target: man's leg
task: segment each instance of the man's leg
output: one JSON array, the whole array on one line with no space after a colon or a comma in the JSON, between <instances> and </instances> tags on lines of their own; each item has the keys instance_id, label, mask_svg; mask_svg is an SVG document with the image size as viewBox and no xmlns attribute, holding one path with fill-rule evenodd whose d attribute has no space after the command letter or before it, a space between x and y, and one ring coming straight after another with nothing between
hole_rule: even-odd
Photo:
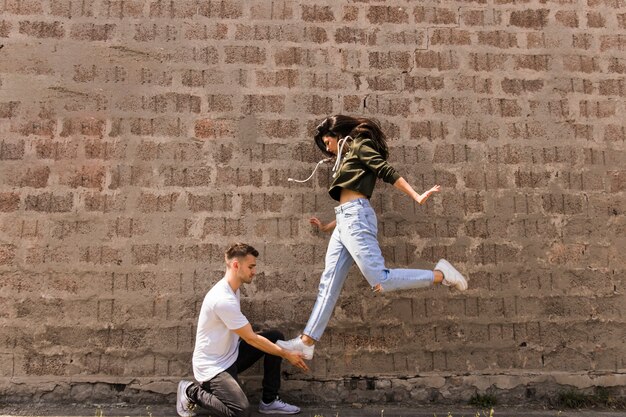
<instances>
[{"instance_id":1,"label":"man's leg","mask_svg":"<svg viewBox=\"0 0 626 417\"><path fill-rule=\"evenodd\" d=\"M277 356L267 354L256 348L241 340L239 347L239 352L236 364L238 372L243 372L264 356L264 375L262 384L263 386L262 400L266 403L270 403L275 400L279 392L281 381L280 372L281 368L282 358ZM277 340L284 340L284 336L280 331L274 330L258 333L275 344Z\"/></svg>"},{"instance_id":2,"label":"man's leg","mask_svg":"<svg viewBox=\"0 0 626 417\"><path fill-rule=\"evenodd\" d=\"M237 370L236 365L232 365L229 369L220 373L212 379L201 384L195 383L187 389L187 394L190 400L208 411L215 417L246 417L250 416L251 410L247 397L241 388L237 380Z\"/></svg>"}]
</instances>

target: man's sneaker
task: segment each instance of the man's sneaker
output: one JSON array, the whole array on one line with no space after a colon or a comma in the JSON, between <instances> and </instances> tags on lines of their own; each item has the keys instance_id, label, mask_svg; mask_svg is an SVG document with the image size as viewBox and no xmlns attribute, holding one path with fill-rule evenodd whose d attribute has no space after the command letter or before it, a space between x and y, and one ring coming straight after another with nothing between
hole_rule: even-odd
<instances>
[{"instance_id":1,"label":"man's sneaker","mask_svg":"<svg viewBox=\"0 0 626 417\"><path fill-rule=\"evenodd\" d=\"M287 341L279 340L275 343L281 348L292 351L300 352L303 354L303 358L310 361L313 357L314 349L315 345L311 346L305 345L301 338L299 336Z\"/></svg>"},{"instance_id":2,"label":"man's sneaker","mask_svg":"<svg viewBox=\"0 0 626 417\"><path fill-rule=\"evenodd\" d=\"M186 391L189 386L194 383L191 381L187 381L183 380L178 383L177 398L177 412L180 417L193 417L197 415L195 411L196 407L194 403L188 398Z\"/></svg>"},{"instance_id":3,"label":"man's sneaker","mask_svg":"<svg viewBox=\"0 0 626 417\"><path fill-rule=\"evenodd\" d=\"M450 286L454 287L460 291L465 291L468 287L467 281L460 272L455 269L449 262L444 259L440 259L436 265L434 269L442 272L444 276L443 285Z\"/></svg>"},{"instance_id":4,"label":"man's sneaker","mask_svg":"<svg viewBox=\"0 0 626 417\"><path fill-rule=\"evenodd\" d=\"M278 396L274 401L268 404L264 403L261 399L258 409L259 413L266 414L296 414L300 412L300 408L296 406L286 403L281 399Z\"/></svg>"}]
</instances>

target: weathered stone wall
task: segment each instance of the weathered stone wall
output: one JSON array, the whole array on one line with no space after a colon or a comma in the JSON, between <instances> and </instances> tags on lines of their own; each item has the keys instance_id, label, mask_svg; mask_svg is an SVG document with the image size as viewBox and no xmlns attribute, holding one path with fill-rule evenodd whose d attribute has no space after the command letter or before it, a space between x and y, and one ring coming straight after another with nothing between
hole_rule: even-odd
<instances>
[{"instance_id":1,"label":"weathered stone wall","mask_svg":"<svg viewBox=\"0 0 626 417\"><path fill-rule=\"evenodd\" d=\"M350 275L328 330L316 351L312 373L304 376L287 367L286 396L334 402L466 401L472 394L490 392L514 402L543 398L562 389L601 386L622 393L626 384L625 268L626 154L626 3L622 0L506 1L391 1L7 0L0 3L0 233L0 390L3 400L171 400L176 380L189 376L197 315L205 291L222 276L222 253L228 242L244 240L260 249L260 275L245 291L242 308L257 327L278 327L291 337L303 328L313 303L328 237L314 232L307 222L311 214L330 221L333 203L327 195L329 166L306 186L287 182L288 177L306 178L321 155L312 145L311 130L326 114L362 114L380 119L390 138L392 164L421 192L439 182L442 192L420 207L389 185L380 183L372 200L379 216L379 240L390 267L432 267L441 256L450 259L471 277L470 291L462 295L440 288L375 296L356 269ZM251 395L259 381L253 370L245 379Z\"/></svg>"}]
</instances>

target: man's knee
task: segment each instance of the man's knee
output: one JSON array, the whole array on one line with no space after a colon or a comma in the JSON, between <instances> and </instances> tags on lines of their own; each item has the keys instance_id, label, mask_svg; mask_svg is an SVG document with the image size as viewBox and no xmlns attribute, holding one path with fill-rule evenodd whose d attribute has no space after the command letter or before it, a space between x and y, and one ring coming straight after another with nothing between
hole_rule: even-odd
<instances>
[{"instance_id":1,"label":"man's knee","mask_svg":"<svg viewBox=\"0 0 626 417\"><path fill-rule=\"evenodd\" d=\"M244 400L242 400L238 408L234 413L234 417L247 417L251 416L252 408L247 398Z\"/></svg>"},{"instance_id":2,"label":"man's knee","mask_svg":"<svg viewBox=\"0 0 626 417\"><path fill-rule=\"evenodd\" d=\"M273 329L262 333L265 337L273 343L276 343L276 341L281 340L285 340L284 334L280 331L275 329Z\"/></svg>"}]
</instances>

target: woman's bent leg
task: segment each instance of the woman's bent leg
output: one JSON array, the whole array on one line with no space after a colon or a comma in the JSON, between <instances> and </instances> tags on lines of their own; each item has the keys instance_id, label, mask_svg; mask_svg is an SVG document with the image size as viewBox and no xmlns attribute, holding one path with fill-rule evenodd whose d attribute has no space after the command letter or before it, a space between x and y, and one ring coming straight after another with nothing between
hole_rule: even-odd
<instances>
[{"instance_id":1,"label":"woman's bent leg","mask_svg":"<svg viewBox=\"0 0 626 417\"><path fill-rule=\"evenodd\" d=\"M352 257L339 238L339 228L336 227L331 237L327 251L325 261L325 269L321 277L316 301L307 324L303 333L315 340L319 341L329 321L349 270L353 263Z\"/></svg>"},{"instance_id":2,"label":"woman's bent leg","mask_svg":"<svg viewBox=\"0 0 626 417\"><path fill-rule=\"evenodd\" d=\"M384 292L389 291L414 288L422 288L432 286L435 278L432 270L410 269L389 269L385 267L385 262L377 238L377 219L373 210L367 202L360 210L357 217L350 220L350 227L341 228L341 240L370 285L373 287L379 284Z\"/></svg>"}]
</instances>

